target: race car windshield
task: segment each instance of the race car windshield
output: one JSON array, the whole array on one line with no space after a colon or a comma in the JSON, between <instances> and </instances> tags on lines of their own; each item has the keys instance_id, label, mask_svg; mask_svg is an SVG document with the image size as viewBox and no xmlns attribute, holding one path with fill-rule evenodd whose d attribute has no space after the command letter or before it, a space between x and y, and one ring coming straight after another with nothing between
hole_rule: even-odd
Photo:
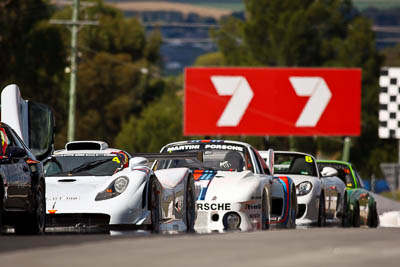
<instances>
[{"instance_id":1,"label":"race car windshield","mask_svg":"<svg viewBox=\"0 0 400 267\"><path fill-rule=\"evenodd\" d=\"M307 155L297 154L283 154L275 153L275 157L274 172L276 174L289 174L300 175L317 176L317 170L313 158Z\"/></svg>"},{"instance_id":2,"label":"race car windshield","mask_svg":"<svg viewBox=\"0 0 400 267\"><path fill-rule=\"evenodd\" d=\"M347 187L354 188L355 188L354 181L350 168L347 165L338 163L328 162L318 162L317 164L320 171L325 167L331 167L337 170L338 171L338 175L337 176L345 183Z\"/></svg>"},{"instance_id":3,"label":"race car windshield","mask_svg":"<svg viewBox=\"0 0 400 267\"><path fill-rule=\"evenodd\" d=\"M248 158L243 151L245 151L244 147L240 146L230 146L238 149L237 150L219 149L206 149L204 145L200 149L192 150L191 149L185 150L177 150L173 151L174 153L183 152L195 152L202 151L203 155L203 162L195 159L182 159L164 160L160 160L157 164L156 169L163 169L185 167L189 168L193 170L204 170L227 171L239 171L247 170L249 165L245 163L247 158ZM168 152L168 149L164 150Z\"/></svg>"},{"instance_id":4,"label":"race car windshield","mask_svg":"<svg viewBox=\"0 0 400 267\"><path fill-rule=\"evenodd\" d=\"M100 156L57 156L53 157L44 164L45 177L58 176L110 176L123 167L120 160L116 155L102 155Z\"/></svg>"}]
</instances>

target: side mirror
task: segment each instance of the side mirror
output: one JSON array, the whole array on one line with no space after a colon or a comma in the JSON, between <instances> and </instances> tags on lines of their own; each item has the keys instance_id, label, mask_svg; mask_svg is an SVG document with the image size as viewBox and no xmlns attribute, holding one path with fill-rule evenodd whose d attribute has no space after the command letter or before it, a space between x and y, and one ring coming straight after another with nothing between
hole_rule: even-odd
<instances>
[{"instance_id":1,"label":"side mirror","mask_svg":"<svg viewBox=\"0 0 400 267\"><path fill-rule=\"evenodd\" d=\"M148 160L146 158L142 157L135 157L129 160L129 166L130 170L131 170L138 166L147 166L148 162Z\"/></svg>"},{"instance_id":2,"label":"side mirror","mask_svg":"<svg viewBox=\"0 0 400 267\"><path fill-rule=\"evenodd\" d=\"M9 158L23 158L27 156L27 152L23 149L19 147L13 146L7 148L7 153Z\"/></svg>"},{"instance_id":3,"label":"side mirror","mask_svg":"<svg viewBox=\"0 0 400 267\"><path fill-rule=\"evenodd\" d=\"M325 167L321 170L321 174L323 178L324 177L337 176L338 175L338 171L334 168L330 167Z\"/></svg>"}]
</instances>

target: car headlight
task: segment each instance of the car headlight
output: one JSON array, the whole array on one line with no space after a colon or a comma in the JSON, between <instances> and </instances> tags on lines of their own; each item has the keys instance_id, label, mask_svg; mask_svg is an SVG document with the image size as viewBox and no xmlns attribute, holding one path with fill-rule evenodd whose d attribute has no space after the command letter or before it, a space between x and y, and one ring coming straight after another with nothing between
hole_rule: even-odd
<instances>
[{"instance_id":1,"label":"car headlight","mask_svg":"<svg viewBox=\"0 0 400 267\"><path fill-rule=\"evenodd\" d=\"M241 221L240 215L235 212L229 212L225 214L223 218L223 223L225 230L238 230L240 225Z\"/></svg>"},{"instance_id":2,"label":"car headlight","mask_svg":"<svg viewBox=\"0 0 400 267\"><path fill-rule=\"evenodd\" d=\"M124 192L127 187L129 181L126 177L122 176L122 177L117 178L114 183L114 188L116 192L120 194Z\"/></svg>"},{"instance_id":3,"label":"car headlight","mask_svg":"<svg viewBox=\"0 0 400 267\"><path fill-rule=\"evenodd\" d=\"M304 181L306 182L302 182L296 186L296 194L299 196L303 196L309 194L312 189L312 183L308 181Z\"/></svg>"},{"instance_id":4,"label":"car headlight","mask_svg":"<svg viewBox=\"0 0 400 267\"><path fill-rule=\"evenodd\" d=\"M129 183L129 179L125 176L121 176L114 180L105 190L98 193L95 199L95 201L99 201L108 199L113 198L119 195L125 191Z\"/></svg>"}]
</instances>

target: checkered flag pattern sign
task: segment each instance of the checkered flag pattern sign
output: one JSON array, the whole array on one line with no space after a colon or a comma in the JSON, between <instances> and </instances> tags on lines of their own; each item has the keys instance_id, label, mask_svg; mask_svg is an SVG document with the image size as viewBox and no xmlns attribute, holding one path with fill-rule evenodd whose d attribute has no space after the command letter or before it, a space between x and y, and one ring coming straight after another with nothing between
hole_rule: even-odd
<instances>
[{"instance_id":1,"label":"checkered flag pattern sign","mask_svg":"<svg viewBox=\"0 0 400 267\"><path fill-rule=\"evenodd\" d=\"M400 139L400 68L394 68L382 68L380 77L379 82L380 87L379 102L380 105L379 110L379 138L393 138Z\"/></svg>"}]
</instances>

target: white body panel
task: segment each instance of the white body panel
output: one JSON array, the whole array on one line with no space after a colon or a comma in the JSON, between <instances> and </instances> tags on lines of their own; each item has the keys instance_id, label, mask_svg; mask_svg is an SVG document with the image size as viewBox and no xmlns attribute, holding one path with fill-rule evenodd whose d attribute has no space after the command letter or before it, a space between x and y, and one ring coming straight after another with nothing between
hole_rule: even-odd
<instances>
[{"instance_id":1,"label":"white body panel","mask_svg":"<svg viewBox=\"0 0 400 267\"><path fill-rule=\"evenodd\" d=\"M173 169L161 170L155 171L155 173L158 179L163 186L164 188L171 189L175 188L179 185L182 185L182 181L188 173L188 169L186 168L175 168Z\"/></svg>"},{"instance_id":2,"label":"white body panel","mask_svg":"<svg viewBox=\"0 0 400 267\"><path fill-rule=\"evenodd\" d=\"M110 224L142 224L149 215L149 211L145 210L141 207L142 201L142 195L148 173L136 170L130 171L126 169L110 177L77 176L73 177L50 177L46 178L46 185L47 189L46 198L48 209L57 210L55 214L71 213L75 213L79 214L84 213L95 213L106 214L110 216ZM97 194L106 189L111 182L121 176L126 176L130 178L127 189L119 196L105 200L95 201ZM69 182L58 182L68 178L70 178L77 181Z\"/></svg>"},{"instance_id":3,"label":"white body panel","mask_svg":"<svg viewBox=\"0 0 400 267\"><path fill-rule=\"evenodd\" d=\"M29 147L28 114L28 105L26 101L22 99L19 87L15 84L11 84L4 88L1 94L1 121L11 126L28 147Z\"/></svg>"},{"instance_id":4,"label":"white body panel","mask_svg":"<svg viewBox=\"0 0 400 267\"><path fill-rule=\"evenodd\" d=\"M249 157L248 159L254 167L254 171L246 169L241 171L225 171L205 170L201 177L196 177L196 171L194 171L194 177L197 194L197 218L195 224L195 230L200 233L209 232L225 232L224 216L232 212L237 213L240 217L240 223L239 230L244 231L263 229L263 215L267 216L269 220L268 225L283 225L287 223L288 219L288 207L292 210L291 203L287 206L281 204L278 209L282 210L272 218L270 214L272 210L272 197L281 200L276 203L286 203L288 196L283 189L282 181L264 172L261 168L273 167L273 158L266 167L258 161L261 157L257 156L256 150L246 143L234 141L214 140L209 141L185 141L172 143L165 146L161 149L161 152L180 150L195 150L199 149L201 144L209 144L222 147L226 144L226 147L238 145L243 146ZM294 186L292 181L288 178L289 190ZM273 155L273 151L269 150L269 155ZM262 209L264 202L264 213ZM174 148L170 150L166 149Z\"/></svg>"},{"instance_id":5,"label":"white body panel","mask_svg":"<svg viewBox=\"0 0 400 267\"><path fill-rule=\"evenodd\" d=\"M200 233L205 232L223 232L224 230L222 219L227 212L236 212L241 216L240 230L245 231L261 229L261 208L263 189L270 193L270 185L273 180L272 176L254 174L249 171L236 172L218 171L209 186L204 200L197 200L197 206L198 210L197 219L195 225L195 230ZM212 216L217 214L219 219L215 221ZM204 181L199 181L195 184L200 184ZM282 194L280 197L283 198Z\"/></svg>"},{"instance_id":6,"label":"white body panel","mask_svg":"<svg viewBox=\"0 0 400 267\"><path fill-rule=\"evenodd\" d=\"M308 181L312 183L313 187L310 193L306 195L302 196L297 196L298 205L305 205L306 208L303 216L297 218L295 222L299 225L314 223L316 223L318 219L318 215L319 201L320 196L323 189L323 185L321 179L317 177L308 176L302 175L288 175L292 179L296 185L300 184L301 182Z\"/></svg>"},{"instance_id":7,"label":"white body panel","mask_svg":"<svg viewBox=\"0 0 400 267\"><path fill-rule=\"evenodd\" d=\"M309 181L313 184L313 188L311 192L304 196L298 196L298 205L304 204L306 208L303 216L297 218L296 223L300 225L304 224L317 223L318 219L318 213L320 197L321 193L324 192L325 202L325 210L328 220L332 220L338 222L342 215L345 190L345 185L339 178L335 177L326 177L320 178L308 176L298 175L290 175L296 185L300 183L305 181Z\"/></svg>"}]
</instances>

